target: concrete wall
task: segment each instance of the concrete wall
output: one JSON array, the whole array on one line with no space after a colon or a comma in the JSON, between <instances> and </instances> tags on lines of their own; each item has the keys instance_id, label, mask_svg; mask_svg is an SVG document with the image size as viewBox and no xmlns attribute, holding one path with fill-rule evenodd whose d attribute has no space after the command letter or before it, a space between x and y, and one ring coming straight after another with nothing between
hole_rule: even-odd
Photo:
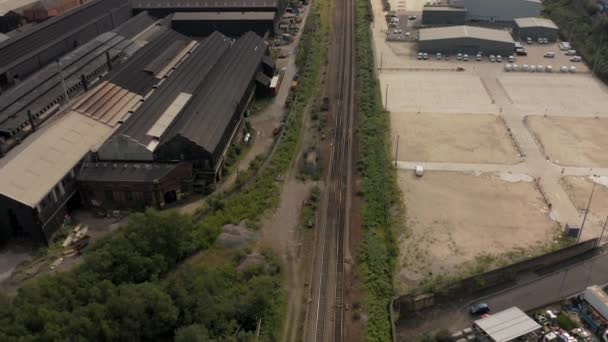
<instances>
[{"instance_id":1,"label":"concrete wall","mask_svg":"<svg viewBox=\"0 0 608 342\"><path fill-rule=\"evenodd\" d=\"M536 2L532 1L518 0L451 0L450 2L452 5L466 8L468 12L467 16L467 20L494 21L509 21L519 17L536 17L540 16L541 10L541 5L540 1Z\"/></svg>"},{"instance_id":2,"label":"concrete wall","mask_svg":"<svg viewBox=\"0 0 608 342\"><path fill-rule=\"evenodd\" d=\"M514 43L509 43L497 41L483 40L472 38L458 38L454 39L440 39L428 41L420 41L418 44L418 52L435 53L440 52L440 53L453 55L459 53L465 53L473 56L479 52L481 52L485 55L492 54L500 54L506 56L513 54L514 48Z\"/></svg>"},{"instance_id":3,"label":"concrete wall","mask_svg":"<svg viewBox=\"0 0 608 342\"><path fill-rule=\"evenodd\" d=\"M556 29L541 27L519 28L516 26L513 32L514 37L524 40L529 37L535 40L539 38L546 38L550 41L553 42L557 41L558 35L558 30Z\"/></svg>"},{"instance_id":4,"label":"concrete wall","mask_svg":"<svg viewBox=\"0 0 608 342\"><path fill-rule=\"evenodd\" d=\"M527 272L538 272L549 269L554 266L563 262L571 260L596 250L597 238L577 244L546 254L515 263L509 266L501 268L475 276L464 279L460 281L437 290L431 301L420 292L411 293L400 297L395 300L393 304L395 310L400 312L399 318L403 319L421 308L454 301L472 296L477 296L482 293L487 293L506 285L510 284L523 274ZM424 297L427 305L421 305L414 299Z\"/></svg>"}]
</instances>

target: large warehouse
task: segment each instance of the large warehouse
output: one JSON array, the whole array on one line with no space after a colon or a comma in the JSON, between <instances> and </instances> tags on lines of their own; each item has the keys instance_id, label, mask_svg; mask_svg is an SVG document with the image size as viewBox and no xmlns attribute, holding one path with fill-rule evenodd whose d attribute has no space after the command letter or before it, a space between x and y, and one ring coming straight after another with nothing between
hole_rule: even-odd
<instances>
[{"instance_id":1,"label":"large warehouse","mask_svg":"<svg viewBox=\"0 0 608 342\"><path fill-rule=\"evenodd\" d=\"M528 18L519 18L515 19L515 25L513 35L518 38L524 40L529 37L535 40L539 38L546 38L550 41L553 42L557 41L559 29L554 22L549 19L541 18L532 17Z\"/></svg>"},{"instance_id":2,"label":"large warehouse","mask_svg":"<svg viewBox=\"0 0 608 342\"><path fill-rule=\"evenodd\" d=\"M423 8L422 20L422 24L426 26L458 25L464 25L466 20L466 9L457 7L432 5L428 5Z\"/></svg>"},{"instance_id":3,"label":"large warehouse","mask_svg":"<svg viewBox=\"0 0 608 342\"><path fill-rule=\"evenodd\" d=\"M493 54L509 55L513 53L515 44L509 32L503 30L499 30L470 26L451 26L444 27L421 29L419 35L418 52L451 54L464 53L472 55L476 54L480 52L486 55Z\"/></svg>"},{"instance_id":4,"label":"large warehouse","mask_svg":"<svg viewBox=\"0 0 608 342\"><path fill-rule=\"evenodd\" d=\"M541 13L541 0L450 0L450 5L456 7L466 8L467 12L467 20L472 21L487 21L491 22L506 21L512 21L516 18L525 17L538 17Z\"/></svg>"},{"instance_id":5,"label":"large warehouse","mask_svg":"<svg viewBox=\"0 0 608 342\"><path fill-rule=\"evenodd\" d=\"M81 203L78 195L76 178L81 164L90 158L90 152L99 148L112 134L124 119L159 82L167 76L165 70L169 69L190 50L194 41L170 29L168 25L157 25L157 21L148 22L140 17L137 25L131 27L135 43L125 47L125 51L135 49L134 54L121 63L110 67L110 72L103 76L97 85L75 100L71 106L57 114L53 121L39 127L0 161L0 215L0 236L18 237L39 242L47 242L64 221L65 214ZM126 58L131 54L126 52L122 57Z\"/></svg>"}]
</instances>

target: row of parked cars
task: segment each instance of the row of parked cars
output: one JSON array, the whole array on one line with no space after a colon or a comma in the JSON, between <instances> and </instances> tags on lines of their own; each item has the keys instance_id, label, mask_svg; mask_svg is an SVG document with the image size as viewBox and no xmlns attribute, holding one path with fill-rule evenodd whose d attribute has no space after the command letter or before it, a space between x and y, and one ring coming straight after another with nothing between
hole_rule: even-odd
<instances>
[{"instance_id":1,"label":"row of parked cars","mask_svg":"<svg viewBox=\"0 0 608 342\"><path fill-rule=\"evenodd\" d=\"M467 54L458 53L455 57L457 61L468 61L474 58L475 60L480 61L483 59L482 53L479 53L473 56L473 55L470 56ZM488 58L490 62L496 62L500 63L503 61L503 57L500 55L489 55ZM429 60L429 54L424 52L419 52L417 56L417 60ZM446 54L436 53L434 57L438 60L449 60L450 56ZM506 57L509 63L513 63L515 59L513 55Z\"/></svg>"},{"instance_id":2,"label":"row of parked cars","mask_svg":"<svg viewBox=\"0 0 608 342\"><path fill-rule=\"evenodd\" d=\"M505 72L517 71L530 72L538 72L542 73L543 72L552 73L554 69L551 65L544 66L542 65L529 65L525 64L521 65L513 64L505 64ZM563 73L576 73L577 69L573 66L561 66L559 70Z\"/></svg>"}]
</instances>

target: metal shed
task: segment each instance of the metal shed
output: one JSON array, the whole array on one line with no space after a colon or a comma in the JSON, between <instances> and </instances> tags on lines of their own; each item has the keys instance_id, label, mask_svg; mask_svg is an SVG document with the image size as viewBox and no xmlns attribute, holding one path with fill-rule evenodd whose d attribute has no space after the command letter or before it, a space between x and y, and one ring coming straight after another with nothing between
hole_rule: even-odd
<instances>
[{"instance_id":1,"label":"metal shed","mask_svg":"<svg viewBox=\"0 0 608 342\"><path fill-rule=\"evenodd\" d=\"M420 34L418 50L422 52L452 54L460 53L475 54L479 52L486 54L497 54L508 55L513 53L515 44L511 36L507 31L468 26L452 26L448 27L430 28L420 30Z\"/></svg>"},{"instance_id":2,"label":"metal shed","mask_svg":"<svg viewBox=\"0 0 608 342\"><path fill-rule=\"evenodd\" d=\"M527 18L519 18L515 19L514 36L522 39L526 39L529 37L535 40L539 38L547 38L548 40L553 42L557 40L559 30L555 23L549 19L532 17Z\"/></svg>"},{"instance_id":3,"label":"metal shed","mask_svg":"<svg viewBox=\"0 0 608 342\"><path fill-rule=\"evenodd\" d=\"M464 25L466 18L466 8L461 8L446 6L428 6L424 6L422 14L422 24L428 26L451 25Z\"/></svg>"},{"instance_id":4,"label":"metal shed","mask_svg":"<svg viewBox=\"0 0 608 342\"><path fill-rule=\"evenodd\" d=\"M475 321L474 325L475 329L486 336L490 341L499 342L508 342L529 334L541 329L541 326L517 307L513 307L497 313L489 317Z\"/></svg>"}]
</instances>

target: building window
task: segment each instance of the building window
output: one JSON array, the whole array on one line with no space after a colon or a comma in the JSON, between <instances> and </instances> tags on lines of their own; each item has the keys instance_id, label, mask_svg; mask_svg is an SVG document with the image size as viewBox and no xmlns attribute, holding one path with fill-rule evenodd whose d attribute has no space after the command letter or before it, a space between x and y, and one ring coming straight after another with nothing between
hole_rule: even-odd
<instances>
[{"instance_id":1,"label":"building window","mask_svg":"<svg viewBox=\"0 0 608 342\"><path fill-rule=\"evenodd\" d=\"M62 183L63 183L63 181L58 184L58 185L60 196L64 196L65 194L65 189Z\"/></svg>"},{"instance_id":2,"label":"building window","mask_svg":"<svg viewBox=\"0 0 608 342\"><path fill-rule=\"evenodd\" d=\"M57 203L58 201L58 199L57 194L55 189L53 187L52 193L51 191L53 202Z\"/></svg>"}]
</instances>

